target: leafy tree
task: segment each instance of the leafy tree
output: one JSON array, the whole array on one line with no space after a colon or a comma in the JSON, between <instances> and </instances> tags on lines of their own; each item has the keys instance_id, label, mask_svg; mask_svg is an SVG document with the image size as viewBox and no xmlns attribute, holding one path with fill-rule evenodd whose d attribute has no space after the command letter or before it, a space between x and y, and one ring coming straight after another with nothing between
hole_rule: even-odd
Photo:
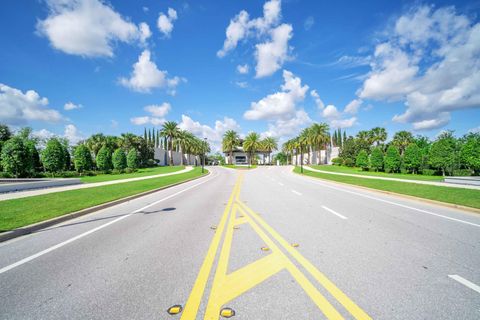
<instances>
[{"instance_id":1,"label":"leafy tree","mask_svg":"<svg viewBox=\"0 0 480 320\"><path fill-rule=\"evenodd\" d=\"M74 153L74 164L76 171L81 173L85 171L90 170L93 168L93 161L90 150L88 149L86 145L82 144L78 146L77 146Z\"/></svg>"},{"instance_id":2,"label":"leafy tree","mask_svg":"<svg viewBox=\"0 0 480 320\"><path fill-rule=\"evenodd\" d=\"M96 165L99 170L103 171L107 171L111 169L112 169L112 156L111 151L107 147L103 146L99 151L96 158Z\"/></svg>"},{"instance_id":3,"label":"leafy tree","mask_svg":"<svg viewBox=\"0 0 480 320\"><path fill-rule=\"evenodd\" d=\"M464 137L464 142L461 148L461 158L467 167L475 171L476 175L480 173L480 133L471 133Z\"/></svg>"},{"instance_id":4,"label":"leafy tree","mask_svg":"<svg viewBox=\"0 0 480 320\"><path fill-rule=\"evenodd\" d=\"M1 124L0 125L0 144L1 142L5 142L7 141L12 137L12 133L10 129L7 125Z\"/></svg>"},{"instance_id":5,"label":"leafy tree","mask_svg":"<svg viewBox=\"0 0 480 320\"><path fill-rule=\"evenodd\" d=\"M368 155L366 151L365 150L361 150L358 154L356 158L356 166L362 168L362 170L367 170L369 165L368 159Z\"/></svg>"},{"instance_id":6,"label":"leafy tree","mask_svg":"<svg viewBox=\"0 0 480 320\"><path fill-rule=\"evenodd\" d=\"M344 142L341 150L340 151L339 157L343 159L345 164L345 161L348 161L350 163L355 163L356 157L359 151L358 150L358 144L357 146L355 139L352 137L348 137Z\"/></svg>"},{"instance_id":7,"label":"leafy tree","mask_svg":"<svg viewBox=\"0 0 480 320\"><path fill-rule=\"evenodd\" d=\"M387 133L385 128L377 127L375 127L369 131L370 139L371 142L376 144L376 146L378 146L386 141L387 137Z\"/></svg>"},{"instance_id":8,"label":"leafy tree","mask_svg":"<svg viewBox=\"0 0 480 320\"><path fill-rule=\"evenodd\" d=\"M387 148L387 149L384 160L384 164L385 172L398 172L400 169L401 161L401 157L397 147L396 147L392 145Z\"/></svg>"},{"instance_id":9,"label":"leafy tree","mask_svg":"<svg viewBox=\"0 0 480 320\"><path fill-rule=\"evenodd\" d=\"M24 144L26 149L27 155L25 162L26 160L26 172L27 170L29 176L33 176L34 175L36 171L40 171L41 170L41 166L40 157L37 149L34 140L27 139L29 140L25 140Z\"/></svg>"},{"instance_id":10,"label":"leafy tree","mask_svg":"<svg viewBox=\"0 0 480 320\"><path fill-rule=\"evenodd\" d=\"M383 169L384 161L383 153L381 147L375 147L372 151L371 155L370 156L370 168L374 170L374 171L378 171Z\"/></svg>"},{"instance_id":11,"label":"leafy tree","mask_svg":"<svg viewBox=\"0 0 480 320\"><path fill-rule=\"evenodd\" d=\"M409 144L415 141L414 140L412 133L411 133L407 131L398 131L400 132L396 132L392 140L392 145L396 146L402 155L403 155L404 151Z\"/></svg>"},{"instance_id":12,"label":"leafy tree","mask_svg":"<svg viewBox=\"0 0 480 320\"><path fill-rule=\"evenodd\" d=\"M58 138L52 138L47 141L45 149L42 152L42 159L43 165L46 171L49 172L53 175L57 172L64 170L65 166L65 159L66 157L64 151L64 147Z\"/></svg>"},{"instance_id":13,"label":"leafy tree","mask_svg":"<svg viewBox=\"0 0 480 320\"><path fill-rule=\"evenodd\" d=\"M453 134L451 131L442 133L438 138L432 145L430 149L429 156L429 160L431 167L442 170L442 175L445 176L446 172L452 172L455 163L456 157L456 140L453 136Z\"/></svg>"},{"instance_id":14,"label":"leafy tree","mask_svg":"<svg viewBox=\"0 0 480 320\"><path fill-rule=\"evenodd\" d=\"M286 153L282 152L278 152L274 157L274 161L276 162L277 160L281 165L285 165L288 164L288 158Z\"/></svg>"},{"instance_id":15,"label":"leafy tree","mask_svg":"<svg viewBox=\"0 0 480 320\"><path fill-rule=\"evenodd\" d=\"M113 168L117 170L122 170L126 168L127 164L127 159L125 154L123 150L119 148L113 153L112 160L113 164Z\"/></svg>"},{"instance_id":16,"label":"leafy tree","mask_svg":"<svg viewBox=\"0 0 480 320\"><path fill-rule=\"evenodd\" d=\"M131 169L135 169L138 168L139 162L138 155L136 150L132 148L128 153L127 158L127 167Z\"/></svg>"},{"instance_id":17,"label":"leafy tree","mask_svg":"<svg viewBox=\"0 0 480 320\"><path fill-rule=\"evenodd\" d=\"M410 172L417 173L422 163L422 152L419 146L415 143L411 143L406 147L403 158L403 163L406 169Z\"/></svg>"},{"instance_id":18,"label":"leafy tree","mask_svg":"<svg viewBox=\"0 0 480 320\"><path fill-rule=\"evenodd\" d=\"M1 156L1 160L2 166L4 171L17 177L24 176L27 170L28 155L28 151L24 144L22 139L18 137L12 137L4 143L2 150Z\"/></svg>"}]
</instances>

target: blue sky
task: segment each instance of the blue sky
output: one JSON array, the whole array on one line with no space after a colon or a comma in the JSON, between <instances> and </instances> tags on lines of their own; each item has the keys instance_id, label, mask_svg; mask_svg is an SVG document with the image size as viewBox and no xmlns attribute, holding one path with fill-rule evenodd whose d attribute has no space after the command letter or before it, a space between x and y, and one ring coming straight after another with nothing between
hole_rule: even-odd
<instances>
[{"instance_id":1,"label":"blue sky","mask_svg":"<svg viewBox=\"0 0 480 320\"><path fill-rule=\"evenodd\" d=\"M235 129L242 133L255 131L284 140L314 121L328 122L332 128L342 127L350 134L376 126L385 126L390 133L404 129L434 137L441 130L452 129L461 134L480 128L480 1L438 1L434 2L402 1L304 1L297 0L243 1L122 1L76 0L7 1L0 12L0 84L0 121L15 127L30 125L39 136L64 135L74 142L93 133L118 134L125 132L143 133L143 127L159 127L164 120L172 120L217 145L224 130Z\"/></svg>"}]
</instances>

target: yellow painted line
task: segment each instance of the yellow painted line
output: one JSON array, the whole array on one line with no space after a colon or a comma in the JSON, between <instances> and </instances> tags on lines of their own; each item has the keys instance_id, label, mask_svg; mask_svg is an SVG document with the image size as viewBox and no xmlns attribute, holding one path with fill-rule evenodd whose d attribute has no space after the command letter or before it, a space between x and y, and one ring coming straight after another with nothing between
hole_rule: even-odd
<instances>
[{"instance_id":1,"label":"yellow painted line","mask_svg":"<svg viewBox=\"0 0 480 320\"><path fill-rule=\"evenodd\" d=\"M238 178L223 214L217 231L214 236L198 275L193 288L188 299L181 317L181 320L195 320L197 313L210 273L219 245L232 204L241 184L242 177L241 174Z\"/></svg>"},{"instance_id":2,"label":"yellow painted line","mask_svg":"<svg viewBox=\"0 0 480 320\"><path fill-rule=\"evenodd\" d=\"M360 320L371 320L372 318L356 304L332 282L312 264L296 250L290 246L288 242L284 239L260 217L251 209L239 200L237 194L236 200L247 212L251 214L256 221L275 239L280 243L282 247L306 269L330 294L336 298L355 319Z\"/></svg>"},{"instance_id":3,"label":"yellow painted line","mask_svg":"<svg viewBox=\"0 0 480 320\"><path fill-rule=\"evenodd\" d=\"M235 223L234 224L235 226L239 226L240 225L248 222L248 220L244 217L240 218L235 219Z\"/></svg>"}]
</instances>

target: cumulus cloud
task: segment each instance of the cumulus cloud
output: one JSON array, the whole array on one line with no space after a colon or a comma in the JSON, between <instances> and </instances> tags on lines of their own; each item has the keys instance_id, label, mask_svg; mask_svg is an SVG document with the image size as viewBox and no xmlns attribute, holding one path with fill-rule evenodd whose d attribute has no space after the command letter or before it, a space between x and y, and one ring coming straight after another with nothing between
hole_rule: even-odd
<instances>
[{"instance_id":1,"label":"cumulus cloud","mask_svg":"<svg viewBox=\"0 0 480 320\"><path fill-rule=\"evenodd\" d=\"M339 117L340 117L341 114L340 113L334 105L327 105L325 109L322 112L322 116L328 119L335 119Z\"/></svg>"},{"instance_id":2,"label":"cumulus cloud","mask_svg":"<svg viewBox=\"0 0 480 320\"><path fill-rule=\"evenodd\" d=\"M361 99L353 99L352 101L347 104L347 106L345 106L344 111L346 113L353 114L357 114L359 109L363 102Z\"/></svg>"},{"instance_id":3,"label":"cumulus cloud","mask_svg":"<svg viewBox=\"0 0 480 320\"><path fill-rule=\"evenodd\" d=\"M84 107L80 104L75 104L71 102L69 102L64 105L64 110L68 110L67 111L83 108Z\"/></svg>"},{"instance_id":4,"label":"cumulus cloud","mask_svg":"<svg viewBox=\"0 0 480 320\"><path fill-rule=\"evenodd\" d=\"M308 91L308 85L302 86L301 79L298 77L294 76L292 72L284 70L283 74L284 82L281 87L281 91L269 95L256 102L252 102L249 110L244 113L244 118L248 120L258 120L262 119L269 120L273 120L282 118L285 119L294 114L296 110L296 105L304 100L306 92Z\"/></svg>"},{"instance_id":5,"label":"cumulus cloud","mask_svg":"<svg viewBox=\"0 0 480 320\"><path fill-rule=\"evenodd\" d=\"M457 14L454 7L445 7L436 9L432 6L418 6L398 18L384 41L377 45L370 65L371 69L358 93L360 98L404 102L406 107L405 112L394 116L393 120L397 122L411 123L414 129L421 130L437 129L449 123L451 112L463 109L480 107L480 23L474 23L465 15Z\"/></svg>"},{"instance_id":6,"label":"cumulus cloud","mask_svg":"<svg viewBox=\"0 0 480 320\"><path fill-rule=\"evenodd\" d=\"M325 107L325 106L319 95L316 90L312 90L310 93L311 97L314 99L315 103L317 106L319 110L323 110Z\"/></svg>"},{"instance_id":7,"label":"cumulus cloud","mask_svg":"<svg viewBox=\"0 0 480 320\"><path fill-rule=\"evenodd\" d=\"M179 128L190 131L195 135L201 138L206 138L212 147L213 151L221 151L221 142L223 134L228 130L232 130L239 131L240 127L237 122L233 119L228 117L224 117L223 120L216 120L214 127L209 126L193 120L192 118L186 115L182 115L182 119L179 124Z\"/></svg>"},{"instance_id":8,"label":"cumulus cloud","mask_svg":"<svg viewBox=\"0 0 480 320\"><path fill-rule=\"evenodd\" d=\"M32 132L32 135L37 138L41 141L44 141L56 136L55 134L50 131L46 129L40 129L42 130L37 130Z\"/></svg>"},{"instance_id":9,"label":"cumulus cloud","mask_svg":"<svg viewBox=\"0 0 480 320\"><path fill-rule=\"evenodd\" d=\"M248 83L244 81L238 81L234 83L239 87L244 89L248 87Z\"/></svg>"},{"instance_id":10,"label":"cumulus cloud","mask_svg":"<svg viewBox=\"0 0 480 320\"><path fill-rule=\"evenodd\" d=\"M168 8L167 14L166 14L162 12L160 13L157 21L157 25L160 32L164 34L165 37L170 37L171 33L173 29L173 23L177 18L177 13L174 9L170 8Z\"/></svg>"},{"instance_id":11,"label":"cumulus cloud","mask_svg":"<svg viewBox=\"0 0 480 320\"><path fill-rule=\"evenodd\" d=\"M137 125L147 125L145 124L160 125L167 121L165 118L171 109L171 105L166 102L160 105L148 105L144 107L144 110L151 114L148 116L143 116L135 117L130 119L131 123Z\"/></svg>"},{"instance_id":12,"label":"cumulus cloud","mask_svg":"<svg viewBox=\"0 0 480 320\"><path fill-rule=\"evenodd\" d=\"M113 57L113 47L116 42L123 42L130 43L142 39L142 27L137 27L136 25L124 18L109 5L100 0L46 0L49 11L47 18L37 22L37 32L46 37L54 48L69 54L92 57L101 56Z\"/></svg>"},{"instance_id":13,"label":"cumulus cloud","mask_svg":"<svg viewBox=\"0 0 480 320\"><path fill-rule=\"evenodd\" d=\"M123 77L119 79L120 84L132 90L139 92L147 93L156 88L165 88L170 95L175 95L178 84L186 80L176 76L172 78L168 78L168 72L166 71L159 70L156 64L151 59L151 54L149 50L144 50L139 57L138 61L133 65L133 69L130 78Z\"/></svg>"},{"instance_id":14,"label":"cumulus cloud","mask_svg":"<svg viewBox=\"0 0 480 320\"><path fill-rule=\"evenodd\" d=\"M83 134L79 131L75 125L71 124L67 124L65 127L64 133L64 137L73 145L77 144L78 142L84 139L84 138Z\"/></svg>"},{"instance_id":15,"label":"cumulus cloud","mask_svg":"<svg viewBox=\"0 0 480 320\"><path fill-rule=\"evenodd\" d=\"M35 90L29 90L24 93L20 90L8 86L4 84L0 83L0 119L5 123L11 125L21 125L33 121L57 122L63 119L62 115L56 110L48 108L48 99L40 96Z\"/></svg>"},{"instance_id":16,"label":"cumulus cloud","mask_svg":"<svg viewBox=\"0 0 480 320\"><path fill-rule=\"evenodd\" d=\"M315 21L314 17L310 16L309 17L308 16L304 22L304 29L307 31L309 31L313 26L315 22Z\"/></svg>"},{"instance_id":17,"label":"cumulus cloud","mask_svg":"<svg viewBox=\"0 0 480 320\"><path fill-rule=\"evenodd\" d=\"M241 74L248 74L249 70L249 68L248 64L244 64L246 65L238 65L237 68L237 72Z\"/></svg>"},{"instance_id":18,"label":"cumulus cloud","mask_svg":"<svg viewBox=\"0 0 480 320\"><path fill-rule=\"evenodd\" d=\"M268 130L262 134L266 136L272 137L281 138L297 134L300 128L312 123L312 120L309 116L305 111L300 109L295 112L293 116L287 119L277 119L276 121L268 123Z\"/></svg>"},{"instance_id":19,"label":"cumulus cloud","mask_svg":"<svg viewBox=\"0 0 480 320\"><path fill-rule=\"evenodd\" d=\"M140 35L140 39L141 43L146 44L147 39L151 37L152 33L148 24L144 22L143 22L139 24Z\"/></svg>"},{"instance_id":20,"label":"cumulus cloud","mask_svg":"<svg viewBox=\"0 0 480 320\"><path fill-rule=\"evenodd\" d=\"M330 121L330 126L333 128L349 128L355 125L357 121L357 118L355 117L350 117L352 118L342 119L334 119Z\"/></svg>"},{"instance_id":21,"label":"cumulus cloud","mask_svg":"<svg viewBox=\"0 0 480 320\"><path fill-rule=\"evenodd\" d=\"M292 36L292 26L288 24L283 24L279 25L281 18L281 0L270 0L265 3L263 9L263 16L251 20L247 11L243 10L234 17L230 22L226 30L226 37L222 49L217 52L217 57L223 57L231 51L235 49L240 41L249 38L253 38L258 39L262 42L255 45L255 57L257 64L255 69L257 78L268 76L280 69L285 61L289 59L289 49L288 42Z\"/></svg>"}]
</instances>

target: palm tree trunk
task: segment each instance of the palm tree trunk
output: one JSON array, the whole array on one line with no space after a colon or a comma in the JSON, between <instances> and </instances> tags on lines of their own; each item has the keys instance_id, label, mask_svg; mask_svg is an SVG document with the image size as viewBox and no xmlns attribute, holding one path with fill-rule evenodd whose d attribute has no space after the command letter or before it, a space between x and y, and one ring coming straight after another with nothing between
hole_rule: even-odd
<instances>
[{"instance_id":1,"label":"palm tree trunk","mask_svg":"<svg viewBox=\"0 0 480 320\"><path fill-rule=\"evenodd\" d=\"M180 149L181 161L181 166L185 165L184 164L184 160L183 155L184 157L183 150L183 149L180 145Z\"/></svg>"},{"instance_id":2,"label":"palm tree trunk","mask_svg":"<svg viewBox=\"0 0 480 320\"><path fill-rule=\"evenodd\" d=\"M230 160L230 163L229 164L233 165L233 151L231 148L229 156Z\"/></svg>"},{"instance_id":3,"label":"palm tree trunk","mask_svg":"<svg viewBox=\"0 0 480 320\"><path fill-rule=\"evenodd\" d=\"M173 142L174 141L170 140L169 157L170 157L169 162L170 166L173 166Z\"/></svg>"}]
</instances>

